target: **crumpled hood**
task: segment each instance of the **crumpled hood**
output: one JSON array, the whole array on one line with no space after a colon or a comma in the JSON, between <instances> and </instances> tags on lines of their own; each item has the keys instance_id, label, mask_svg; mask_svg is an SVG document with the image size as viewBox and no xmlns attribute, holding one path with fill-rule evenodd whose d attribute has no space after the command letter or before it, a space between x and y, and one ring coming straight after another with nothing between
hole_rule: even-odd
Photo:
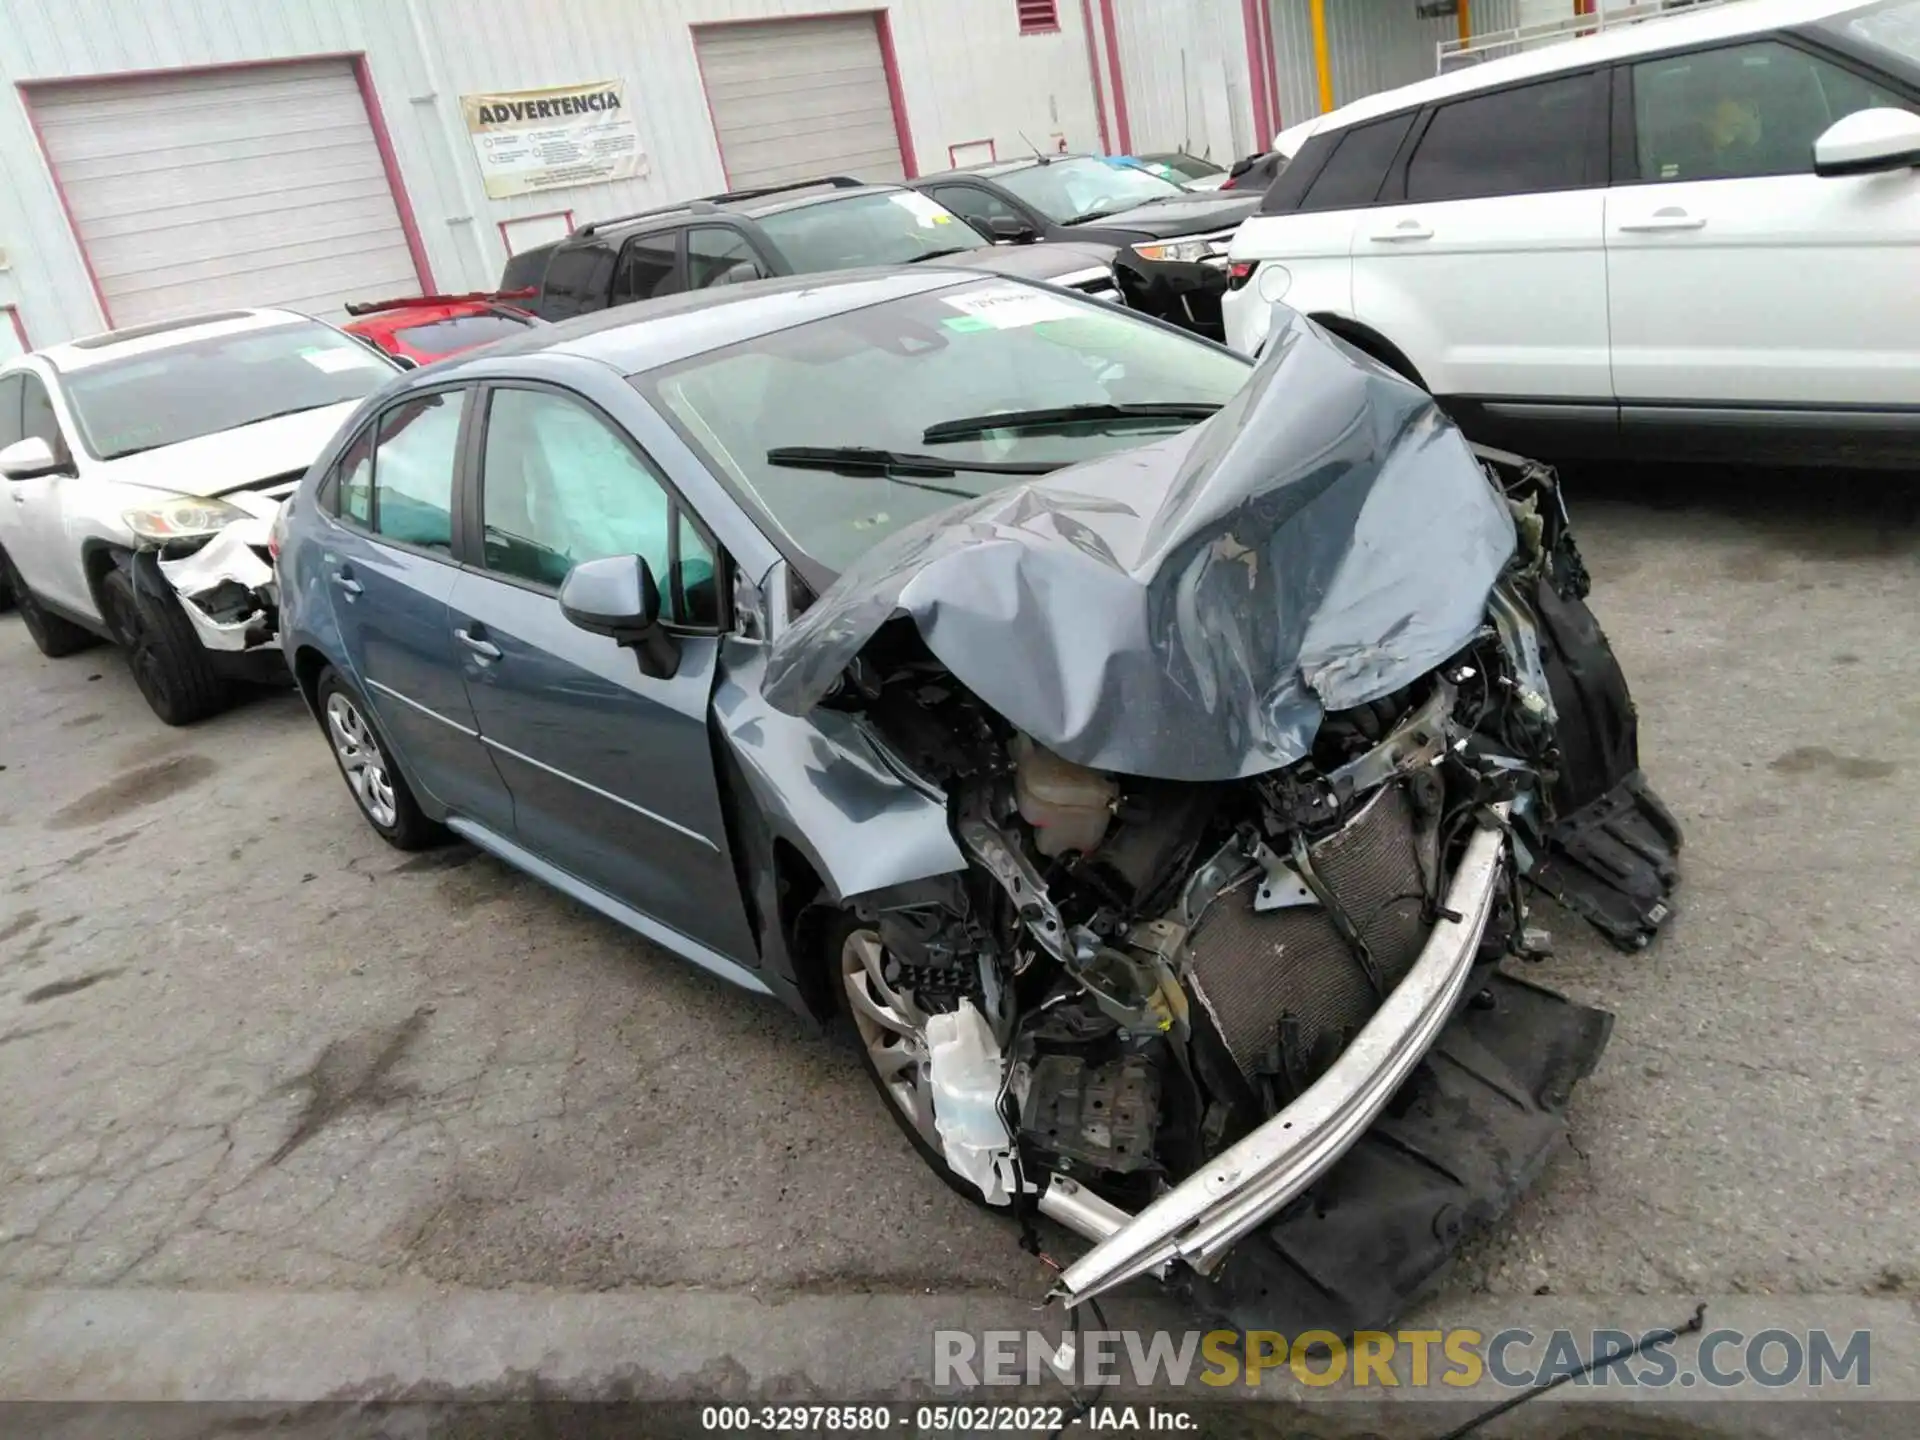
<instances>
[{"instance_id":1,"label":"crumpled hood","mask_svg":"<svg viewBox=\"0 0 1920 1440\"><path fill-rule=\"evenodd\" d=\"M1236 192L1223 193L1191 192L1187 195L1154 202L1085 222L1084 227L1088 232L1124 231L1156 238L1170 238L1234 227L1258 209L1262 196Z\"/></svg>"},{"instance_id":2,"label":"crumpled hood","mask_svg":"<svg viewBox=\"0 0 1920 1440\"><path fill-rule=\"evenodd\" d=\"M107 463L96 473L115 482L207 498L305 470L361 402L353 398L341 403L215 433Z\"/></svg>"},{"instance_id":3,"label":"crumpled hood","mask_svg":"<svg viewBox=\"0 0 1920 1440\"><path fill-rule=\"evenodd\" d=\"M1054 241L1017 245L996 245L941 258L937 263L964 266L1027 279L1051 280L1063 275L1111 266L1117 249L1114 244L1077 241Z\"/></svg>"},{"instance_id":4,"label":"crumpled hood","mask_svg":"<svg viewBox=\"0 0 1920 1440\"><path fill-rule=\"evenodd\" d=\"M771 648L762 691L772 706L798 716L816 704L878 630L897 614L911 618L934 657L1006 720L1070 761L1123 774L1200 781L1253 776L1306 755L1323 713L1373 701L1415 680L1453 654L1482 626L1488 594L1516 546L1512 519L1459 433L1426 395L1277 305L1272 341L1247 386L1212 419L1173 438L999 490L894 533L843 574Z\"/></svg>"}]
</instances>

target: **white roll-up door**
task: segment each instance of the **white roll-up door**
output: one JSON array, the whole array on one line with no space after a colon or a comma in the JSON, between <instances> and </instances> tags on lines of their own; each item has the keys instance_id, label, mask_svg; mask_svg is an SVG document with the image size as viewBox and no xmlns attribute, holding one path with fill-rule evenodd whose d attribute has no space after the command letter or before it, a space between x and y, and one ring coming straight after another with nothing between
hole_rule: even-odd
<instances>
[{"instance_id":1,"label":"white roll-up door","mask_svg":"<svg viewBox=\"0 0 1920 1440\"><path fill-rule=\"evenodd\" d=\"M842 174L876 182L903 180L902 138L898 132L876 19L866 15L703 27L695 32L700 68L729 184L738 190L821 175Z\"/></svg>"},{"instance_id":2,"label":"white roll-up door","mask_svg":"<svg viewBox=\"0 0 1920 1440\"><path fill-rule=\"evenodd\" d=\"M417 293L421 286L380 150L350 61L321 61L33 88L29 101L48 156L115 327L235 306L282 305L332 318L344 302Z\"/></svg>"}]
</instances>

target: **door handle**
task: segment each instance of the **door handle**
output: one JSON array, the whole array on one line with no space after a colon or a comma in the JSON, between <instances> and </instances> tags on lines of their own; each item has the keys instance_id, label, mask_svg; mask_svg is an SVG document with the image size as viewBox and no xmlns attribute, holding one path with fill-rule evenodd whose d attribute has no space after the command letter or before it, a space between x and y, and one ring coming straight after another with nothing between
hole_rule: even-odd
<instances>
[{"instance_id":1,"label":"door handle","mask_svg":"<svg viewBox=\"0 0 1920 1440\"><path fill-rule=\"evenodd\" d=\"M456 639L466 648L486 662L498 661L503 654L499 648L483 638L465 629L457 629L453 632Z\"/></svg>"},{"instance_id":2,"label":"door handle","mask_svg":"<svg viewBox=\"0 0 1920 1440\"><path fill-rule=\"evenodd\" d=\"M1690 215L1685 209L1677 206L1668 206L1657 210L1644 220L1621 223L1618 227L1621 231L1638 233L1689 230L1695 230L1705 227L1707 217Z\"/></svg>"},{"instance_id":3,"label":"door handle","mask_svg":"<svg viewBox=\"0 0 1920 1440\"><path fill-rule=\"evenodd\" d=\"M1433 230L1414 218L1407 218L1388 230L1374 232L1370 238L1376 241L1393 242L1429 239L1433 237Z\"/></svg>"},{"instance_id":4,"label":"door handle","mask_svg":"<svg viewBox=\"0 0 1920 1440\"><path fill-rule=\"evenodd\" d=\"M363 593L363 587L357 580L353 579L350 573L343 571L334 573L330 578L332 584L344 592L350 601L355 599Z\"/></svg>"}]
</instances>

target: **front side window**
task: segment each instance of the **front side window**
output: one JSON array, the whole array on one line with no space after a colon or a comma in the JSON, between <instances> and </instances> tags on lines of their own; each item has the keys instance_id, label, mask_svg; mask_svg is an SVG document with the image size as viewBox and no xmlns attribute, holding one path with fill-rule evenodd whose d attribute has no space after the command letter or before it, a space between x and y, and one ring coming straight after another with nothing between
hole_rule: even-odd
<instances>
[{"instance_id":1,"label":"front side window","mask_svg":"<svg viewBox=\"0 0 1920 1440\"><path fill-rule=\"evenodd\" d=\"M250 327L170 345L73 371L64 384L82 441L97 460L111 460L288 415L359 401L395 375L394 367L362 342L318 322L302 322Z\"/></svg>"},{"instance_id":2,"label":"front side window","mask_svg":"<svg viewBox=\"0 0 1920 1440\"><path fill-rule=\"evenodd\" d=\"M1025 228L1029 223L1012 206L998 196L980 187L969 185L940 186L931 192L933 198L959 216L984 235L992 237L992 221L998 219L1010 220Z\"/></svg>"},{"instance_id":3,"label":"front side window","mask_svg":"<svg viewBox=\"0 0 1920 1440\"><path fill-rule=\"evenodd\" d=\"M1580 187L1592 182L1589 169L1597 128L1603 124L1601 107L1594 102L1604 86L1604 75L1589 72L1446 104L1437 110L1407 164L1406 200L1437 201L1549 192Z\"/></svg>"},{"instance_id":4,"label":"front side window","mask_svg":"<svg viewBox=\"0 0 1920 1440\"><path fill-rule=\"evenodd\" d=\"M982 247L986 242L942 204L914 190L896 190L820 200L757 217L760 228L797 274L880 265L907 263Z\"/></svg>"},{"instance_id":5,"label":"front side window","mask_svg":"<svg viewBox=\"0 0 1920 1440\"><path fill-rule=\"evenodd\" d=\"M678 510L661 477L624 436L583 404L548 390L498 389L489 406L482 479L483 558L490 571L556 589L575 563L614 556L638 555L645 559L659 586L666 615L677 623L706 626L717 619L716 569L712 549Z\"/></svg>"},{"instance_id":6,"label":"front side window","mask_svg":"<svg viewBox=\"0 0 1920 1440\"><path fill-rule=\"evenodd\" d=\"M378 422L350 445L340 461L340 514L383 538L430 550L450 552L452 540L452 494L461 422L467 391L459 390L415 396L383 412Z\"/></svg>"},{"instance_id":7,"label":"front side window","mask_svg":"<svg viewBox=\"0 0 1920 1440\"><path fill-rule=\"evenodd\" d=\"M613 283L611 304L618 305L675 293L681 288L677 282L678 231L669 231L636 237L623 247Z\"/></svg>"},{"instance_id":8,"label":"front side window","mask_svg":"<svg viewBox=\"0 0 1920 1440\"><path fill-rule=\"evenodd\" d=\"M1098 158L1080 157L1046 162L996 176L998 184L1055 223L1068 224L1097 219L1165 199L1182 197L1188 193L1180 186L1135 166Z\"/></svg>"},{"instance_id":9,"label":"front side window","mask_svg":"<svg viewBox=\"0 0 1920 1440\"><path fill-rule=\"evenodd\" d=\"M616 257L611 247L597 241L561 249L554 253L547 267L537 308L544 319L557 320L602 309L607 305Z\"/></svg>"},{"instance_id":10,"label":"front side window","mask_svg":"<svg viewBox=\"0 0 1920 1440\"><path fill-rule=\"evenodd\" d=\"M730 284L760 278L762 272L756 255L742 233L730 228L703 226L690 231L687 238L688 288L698 290L717 284Z\"/></svg>"},{"instance_id":11,"label":"front side window","mask_svg":"<svg viewBox=\"0 0 1920 1440\"><path fill-rule=\"evenodd\" d=\"M1369 205L1377 199L1389 168L1416 116L1408 114L1350 128L1341 136L1332 156L1311 184L1299 208L1306 211L1343 209Z\"/></svg>"},{"instance_id":12,"label":"front side window","mask_svg":"<svg viewBox=\"0 0 1920 1440\"><path fill-rule=\"evenodd\" d=\"M22 406L20 416L22 438L39 438L46 442L55 459L66 460L71 454L62 433L46 386L39 376L30 373L23 376Z\"/></svg>"},{"instance_id":13,"label":"front side window","mask_svg":"<svg viewBox=\"0 0 1920 1440\"><path fill-rule=\"evenodd\" d=\"M1777 41L1764 41L1642 62L1633 71L1638 175L1644 181L1706 180L1812 173L1814 141L1834 122L1861 109L1890 107L1913 110L1911 103L1839 66Z\"/></svg>"},{"instance_id":14,"label":"front side window","mask_svg":"<svg viewBox=\"0 0 1920 1440\"><path fill-rule=\"evenodd\" d=\"M871 305L708 352L633 381L781 535L822 568L836 573L894 530L970 497L1020 482L1018 476L964 469L932 477L838 473L773 464L768 452L787 447L863 447L970 461L1070 464L1147 443L1193 425L1201 415L1141 417L1093 413L1087 419L993 427L994 415L1077 406L1164 404L1203 408L1224 403L1244 385L1248 362L1196 339L1098 303L1012 281L985 280ZM979 422L963 436L943 436L934 426L961 420Z\"/></svg>"},{"instance_id":15,"label":"front side window","mask_svg":"<svg viewBox=\"0 0 1920 1440\"><path fill-rule=\"evenodd\" d=\"M0 376L0 450L25 437L21 426L24 374Z\"/></svg>"}]
</instances>

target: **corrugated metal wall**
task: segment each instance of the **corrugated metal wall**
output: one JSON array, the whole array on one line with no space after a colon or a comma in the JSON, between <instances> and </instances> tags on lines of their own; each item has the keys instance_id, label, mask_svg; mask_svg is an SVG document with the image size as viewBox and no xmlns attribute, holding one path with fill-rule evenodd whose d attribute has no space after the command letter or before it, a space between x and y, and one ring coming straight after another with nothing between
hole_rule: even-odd
<instances>
[{"instance_id":1,"label":"corrugated metal wall","mask_svg":"<svg viewBox=\"0 0 1920 1440\"><path fill-rule=\"evenodd\" d=\"M1132 148L1137 153L1184 149L1224 164L1261 146L1252 132L1247 49L1240 0L1113 0L1114 17L1126 86Z\"/></svg>"},{"instance_id":2,"label":"corrugated metal wall","mask_svg":"<svg viewBox=\"0 0 1920 1440\"><path fill-rule=\"evenodd\" d=\"M1435 75L1437 43L1458 36L1456 18L1425 20L1417 18L1414 0L1324 0L1335 105ZM1308 0L1272 0L1278 63L1281 127L1306 119L1320 112L1317 73ZM1469 17L1473 31L1504 29L1517 24L1518 0L1470 0Z\"/></svg>"},{"instance_id":3,"label":"corrugated metal wall","mask_svg":"<svg viewBox=\"0 0 1920 1440\"><path fill-rule=\"evenodd\" d=\"M1021 36L1013 0L566 0L0 0L0 88L30 81L329 54L364 54L434 276L443 289L477 288L495 283L505 256L498 222L571 208L578 222L712 191L724 183L688 27L717 21L884 9L888 16L918 169L944 169L949 144L992 138L1001 154L1018 153L1022 130L1043 147L1057 134L1076 150L1098 147L1082 6L1097 0L1059 0L1059 32ZM624 79L651 169L645 177L495 201L485 198L459 110L459 94L570 84L601 79ZM6 95L0 118L0 307L16 303L37 344L46 344L99 329L101 315L23 106Z\"/></svg>"}]
</instances>

